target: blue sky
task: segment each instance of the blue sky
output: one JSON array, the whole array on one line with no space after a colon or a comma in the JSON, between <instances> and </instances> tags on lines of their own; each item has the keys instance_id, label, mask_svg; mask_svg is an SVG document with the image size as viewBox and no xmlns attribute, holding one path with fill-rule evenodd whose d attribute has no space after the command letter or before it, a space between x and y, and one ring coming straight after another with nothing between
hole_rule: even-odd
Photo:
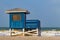
<instances>
[{"instance_id":1,"label":"blue sky","mask_svg":"<svg viewBox=\"0 0 60 40\"><path fill-rule=\"evenodd\" d=\"M27 15L27 19L37 19L41 21L41 27L60 27L60 0L0 0L0 27L8 27L9 25L9 15L5 13L5 9L6 10L13 8L21 8L26 9L30 11L30 13L31 14Z\"/></svg>"}]
</instances>

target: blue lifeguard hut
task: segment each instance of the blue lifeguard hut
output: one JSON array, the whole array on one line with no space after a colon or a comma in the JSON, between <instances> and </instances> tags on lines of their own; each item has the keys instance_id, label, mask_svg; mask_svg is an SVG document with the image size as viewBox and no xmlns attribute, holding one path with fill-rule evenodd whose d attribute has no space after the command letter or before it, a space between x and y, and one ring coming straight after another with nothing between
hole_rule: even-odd
<instances>
[{"instance_id":1,"label":"blue lifeguard hut","mask_svg":"<svg viewBox=\"0 0 60 40\"><path fill-rule=\"evenodd\" d=\"M40 33L38 33L40 29L40 21L39 20L26 20L26 14L29 14L29 11L28 10L22 9L21 8L14 8L14 9L11 9L6 11L7 14L9 14L9 19L10 19L10 22L9 22L9 27L11 29L11 35L16 35L14 33L19 34L19 35L23 35L24 36L24 35L28 35L29 34L29 35L32 35L32 33L35 33L35 34L33 34L33 35L40 35ZM20 34L18 32L20 32ZM19 31L17 32L17 31ZM37 33L37 34L36 33Z\"/></svg>"},{"instance_id":2,"label":"blue lifeguard hut","mask_svg":"<svg viewBox=\"0 0 60 40\"><path fill-rule=\"evenodd\" d=\"M25 24L26 20L26 14L29 14L27 10L19 8L17 8L9 10L5 11L9 14L10 22L10 28L24 28L26 23Z\"/></svg>"}]
</instances>

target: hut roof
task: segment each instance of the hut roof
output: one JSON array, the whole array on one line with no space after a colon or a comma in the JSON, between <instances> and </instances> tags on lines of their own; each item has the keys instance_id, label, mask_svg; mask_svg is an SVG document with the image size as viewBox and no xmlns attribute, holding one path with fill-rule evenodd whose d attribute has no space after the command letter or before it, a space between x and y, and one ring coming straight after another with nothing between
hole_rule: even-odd
<instances>
[{"instance_id":1,"label":"hut roof","mask_svg":"<svg viewBox=\"0 0 60 40\"><path fill-rule=\"evenodd\" d=\"M28 14L29 13L28 10L23 9L19 8L13 8L15 9L6 10L6 13L10 13L17 12L24 12Z\"/></svg>"}]
</instances>

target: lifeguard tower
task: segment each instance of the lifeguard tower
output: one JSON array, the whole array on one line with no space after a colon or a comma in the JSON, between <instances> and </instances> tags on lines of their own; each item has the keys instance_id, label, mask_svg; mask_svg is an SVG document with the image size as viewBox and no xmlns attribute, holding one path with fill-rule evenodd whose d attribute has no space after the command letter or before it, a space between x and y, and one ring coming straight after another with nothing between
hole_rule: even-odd
<instances>
[{"instance_id":1,"label":"lifeguard tower","mask_svg":"<svg viewBox=\"0 0 60 40\"><path fill-rule=\"evenodd\" d=\"M40 26L40 21L38 20L26 20L26 14L29 14L28 10L23 9L19 8L14 8L16 9L11 9L6 11L7 14L9 14L9 20L10 18L9 27L11 31L10 34L12 37L13 35L18 36L16 35L21 36L27 36L32 35L30 36L36 35L40 35L39 31L40 33L40 28L39 24Z\"/></svg>"}]
</instances>

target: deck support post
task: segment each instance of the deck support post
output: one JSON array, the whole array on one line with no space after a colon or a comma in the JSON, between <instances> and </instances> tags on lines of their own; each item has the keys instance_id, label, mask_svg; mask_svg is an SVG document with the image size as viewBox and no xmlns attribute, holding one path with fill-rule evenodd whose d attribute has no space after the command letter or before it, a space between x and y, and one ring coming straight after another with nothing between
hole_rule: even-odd
<instances>
[{"instance_id":1,"label":"deck support post","mask_svg":"<svg viewBox=\"0 0 60 40\"><path fill-rule=\"evenodd\" d=\"M38 28L36 30L37 32L37 36L38 34Z\"/></svg>"},{"instance_id":2,"label":"deck support post","mask_svg":"<svg viewBox=\"0 0 60 40\"><path fill-rule=\"evenodd\" d=\"M11 37L12 35L12 29L10 27L9 31Z\"/></svg>"},{"instance_id":3,"label":"deck support post","mask_svg":"<svg viewBox=\"0 0 60 40\"><path fill-rule=\"evenodd\" d=\"M24 35L24 31L25 31L23 27L23 37Z\"/></svg>"}]
</instances>

